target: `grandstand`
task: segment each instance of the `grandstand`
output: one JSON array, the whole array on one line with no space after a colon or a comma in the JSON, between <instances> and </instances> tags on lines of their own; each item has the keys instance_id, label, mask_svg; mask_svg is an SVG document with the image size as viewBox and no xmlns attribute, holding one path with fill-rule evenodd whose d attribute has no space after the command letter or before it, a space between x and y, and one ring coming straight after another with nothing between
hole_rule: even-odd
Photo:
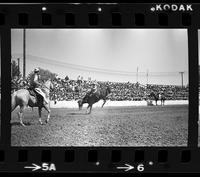
<instances>
[{"instance_id":1,"label":"grandstand","mask_svg":"<svg viewBox=\"0 0 200 177\"><path fill-rule=\"evenodd\" d=\"M110 87L112 92L111 93L108 98L109 100L114 101L139 101L146 100L147 96L153 91L158 93L162 92L166 95L166 100L188 100L189 87L187 86L181 87L183 86L167 85L159 85L153 84L143 85L139 83L121 82L97 81L97 82L100 86L101 87L108 86ZM58 78L57 79L53 81L54 86L55 90L51 95L51 99L59 101L67 101L76 100L82 98L86 93L91 86L92 81L88 80L83 80L80 82L77 80L69 80ZM28 86L28 81L19 80L21 81L12 80L12 91L17 90L21 88L27 88Z\"/></svg>"}]
</instances>

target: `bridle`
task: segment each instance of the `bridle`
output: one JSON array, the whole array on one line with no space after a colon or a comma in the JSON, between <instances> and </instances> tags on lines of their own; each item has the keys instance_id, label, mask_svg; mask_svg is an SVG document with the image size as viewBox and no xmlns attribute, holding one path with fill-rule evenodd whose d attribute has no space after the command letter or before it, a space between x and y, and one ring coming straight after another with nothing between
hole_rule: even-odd
<instances>
[{"instance_id":1,"label":"bridle","mask_svg":"<svg viewBox=\"0 0 200 177\"><path fill-rule=\"evenodd\" d=\"M45 84L42 84L42 87L44 87L50 91L51 89L51 85L49 89ZM53 92L54 98L55 98L55 89L53 87ZM56 101L54 100L56 99L53 99L52 100ZM51 84L53 85L52 82Z\"/></svg>"},{"instance_id":2,"label":"bridle","mask_svg":"<svg viewBox=\"0 0 200 177\"><path fill-rule=\"evenodd\" d=\"M51 86L49 89L45 84L42 84L42 87L44 87L50 91L51 90ZM51 82L51 84L52 84L52 83Z\"/></svg>"}]
</instances>

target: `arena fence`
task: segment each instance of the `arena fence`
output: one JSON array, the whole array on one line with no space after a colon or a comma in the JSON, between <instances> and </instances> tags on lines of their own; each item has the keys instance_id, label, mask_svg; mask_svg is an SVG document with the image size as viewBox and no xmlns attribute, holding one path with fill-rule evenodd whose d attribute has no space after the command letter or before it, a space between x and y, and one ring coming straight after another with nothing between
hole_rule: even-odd
<instances>
[{"instance_id":1,"label":"arena fence","mask_svg":"<svg viewBox=\"0 0 200 177\"><path fill-rule=\"evenodd\" d=\"M148 105L147 101L112 101L108 100L105 104L104 107L110 107L121 106L119 107L126 106L146 106ZM54 101L51 101L50 104L51 108L78 108L78 104L77 101L57 101L55 105ZM188 100L166 100L165 103L165 105L186 105L188 104ZM100 100L100 101L94 104L93 107L101 107L103 103L103 100ZM87 107L88 104L84 104L83 107ZM162 102L158 101L158 105L161 105L161 103ZM153 105L155 105L155 101L152 101Z\"/></svg>"}]
</instances>

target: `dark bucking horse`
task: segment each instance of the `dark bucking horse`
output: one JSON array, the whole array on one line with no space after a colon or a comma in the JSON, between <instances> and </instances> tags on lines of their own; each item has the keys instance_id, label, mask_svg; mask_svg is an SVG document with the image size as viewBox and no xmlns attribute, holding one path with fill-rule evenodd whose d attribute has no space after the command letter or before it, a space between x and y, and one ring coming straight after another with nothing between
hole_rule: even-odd
<instances>
[{"instance_id":1,"label":"dark bucking horse","mask_svg":"<svg viewBox=\"0 0 200 177\"><path fill-rule=\"evenodd\" d=\"M164 105L164 103L166 99L165 95L163 94L165 93L159 93L151 92L150 94L150 98L153 98L155 101L156 103L156 107L158 104L157 103L160 99L161 101L161 105Z\"/></svg>"},{"instance_id":2,"label":"dark bucking horse","mask_svg":"<svg viewBox=\"0 0 200 177\"><path fill-rule=\"evenodd\" d=\"M108 87L102 88L98 88L96 92L89 95L84 96L84 98L78 101L79 110L81 110L83 105L83 104L88 103L87 111L89 107L90 109L88 115L89 113L90 115L93 104L97 102L102 99L104 101L102 105L102 109L105 103L106 103L107 97L111 92L110 87L106 86Z\"/></svg>"},{"instance_id":3,"label":"dark bucking horse","mask_svg":"<svg viewBox=\"0 0 200 177\"><path fill-rule=\"evenodd\" d=\"M16 107L20 106L20 110L18 114L20 120L20 124L24 126L25 126L22 119L24 116L24 109L29 106L33 108L34 107L38 107L39 116L39 120L40 124L43 124L41 120L41 114L42 108L45 108L48 113L48 116L46 120L46 124L49 120L50 118L50 90L53 89L53 85L51 81L49 80L47 80L43 85L42 89L45 94L48 101L48 104L45 104L42 96L36 93L32 90L26 89L21 89L14 92L11 96L11 108L12 112Z\"/></svg>"}]
</instances>

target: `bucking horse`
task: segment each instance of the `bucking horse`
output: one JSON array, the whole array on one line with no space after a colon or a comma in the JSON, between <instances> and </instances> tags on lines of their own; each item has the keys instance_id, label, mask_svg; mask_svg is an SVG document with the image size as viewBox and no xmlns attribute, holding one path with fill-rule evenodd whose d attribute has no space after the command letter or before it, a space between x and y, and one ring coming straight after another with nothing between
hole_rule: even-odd
<instances>
[{"instance_id":1,"label":"bucking horse","mask_svg":"<svg viewBox=\"0 0 200 177\"><path fill-rule=\"evenodd\" d=\"M111 92L110 86L109 88L108 86L104 88L98 88L96 92L92 93L93 94L86 95L81 99L78 101L79 110L81 110L83 105L83 104L88 103L88 105L86 113L87 113L88 109L89 108L90 108L88 114L90 114L92 109L93 104L97 102L102 99L104 101L101 107L103 108L103 107L106 102L108 96Z\"/></svg>"},{"instance_id":2,"label":"bucking horse","mask_svg":"<svg viewBox=\"0 0 200 177\"><path fill-rule=\"evenodd\" d=\"M23 126L25 126L25 124L23 122L24 113L24 109L29 106L30 107L38 107L39 116L39 120L40 124L43 124L41 118L41 114L42 108L46 108L45 109L48 113L47 120L46 118L46 122L47 124L50 118L50 90L54 89L53 88L53 85L51 81L49 80L47 80L43 85L41 89L45 94L48 101L48 103L45 103L42 96L37 93L31 89L21 89L14 92L11 96L11 110L14 111L16 107L20 106L20 110L18 114L20 120L20 124Z\"/></svg>"}]
</instances>

